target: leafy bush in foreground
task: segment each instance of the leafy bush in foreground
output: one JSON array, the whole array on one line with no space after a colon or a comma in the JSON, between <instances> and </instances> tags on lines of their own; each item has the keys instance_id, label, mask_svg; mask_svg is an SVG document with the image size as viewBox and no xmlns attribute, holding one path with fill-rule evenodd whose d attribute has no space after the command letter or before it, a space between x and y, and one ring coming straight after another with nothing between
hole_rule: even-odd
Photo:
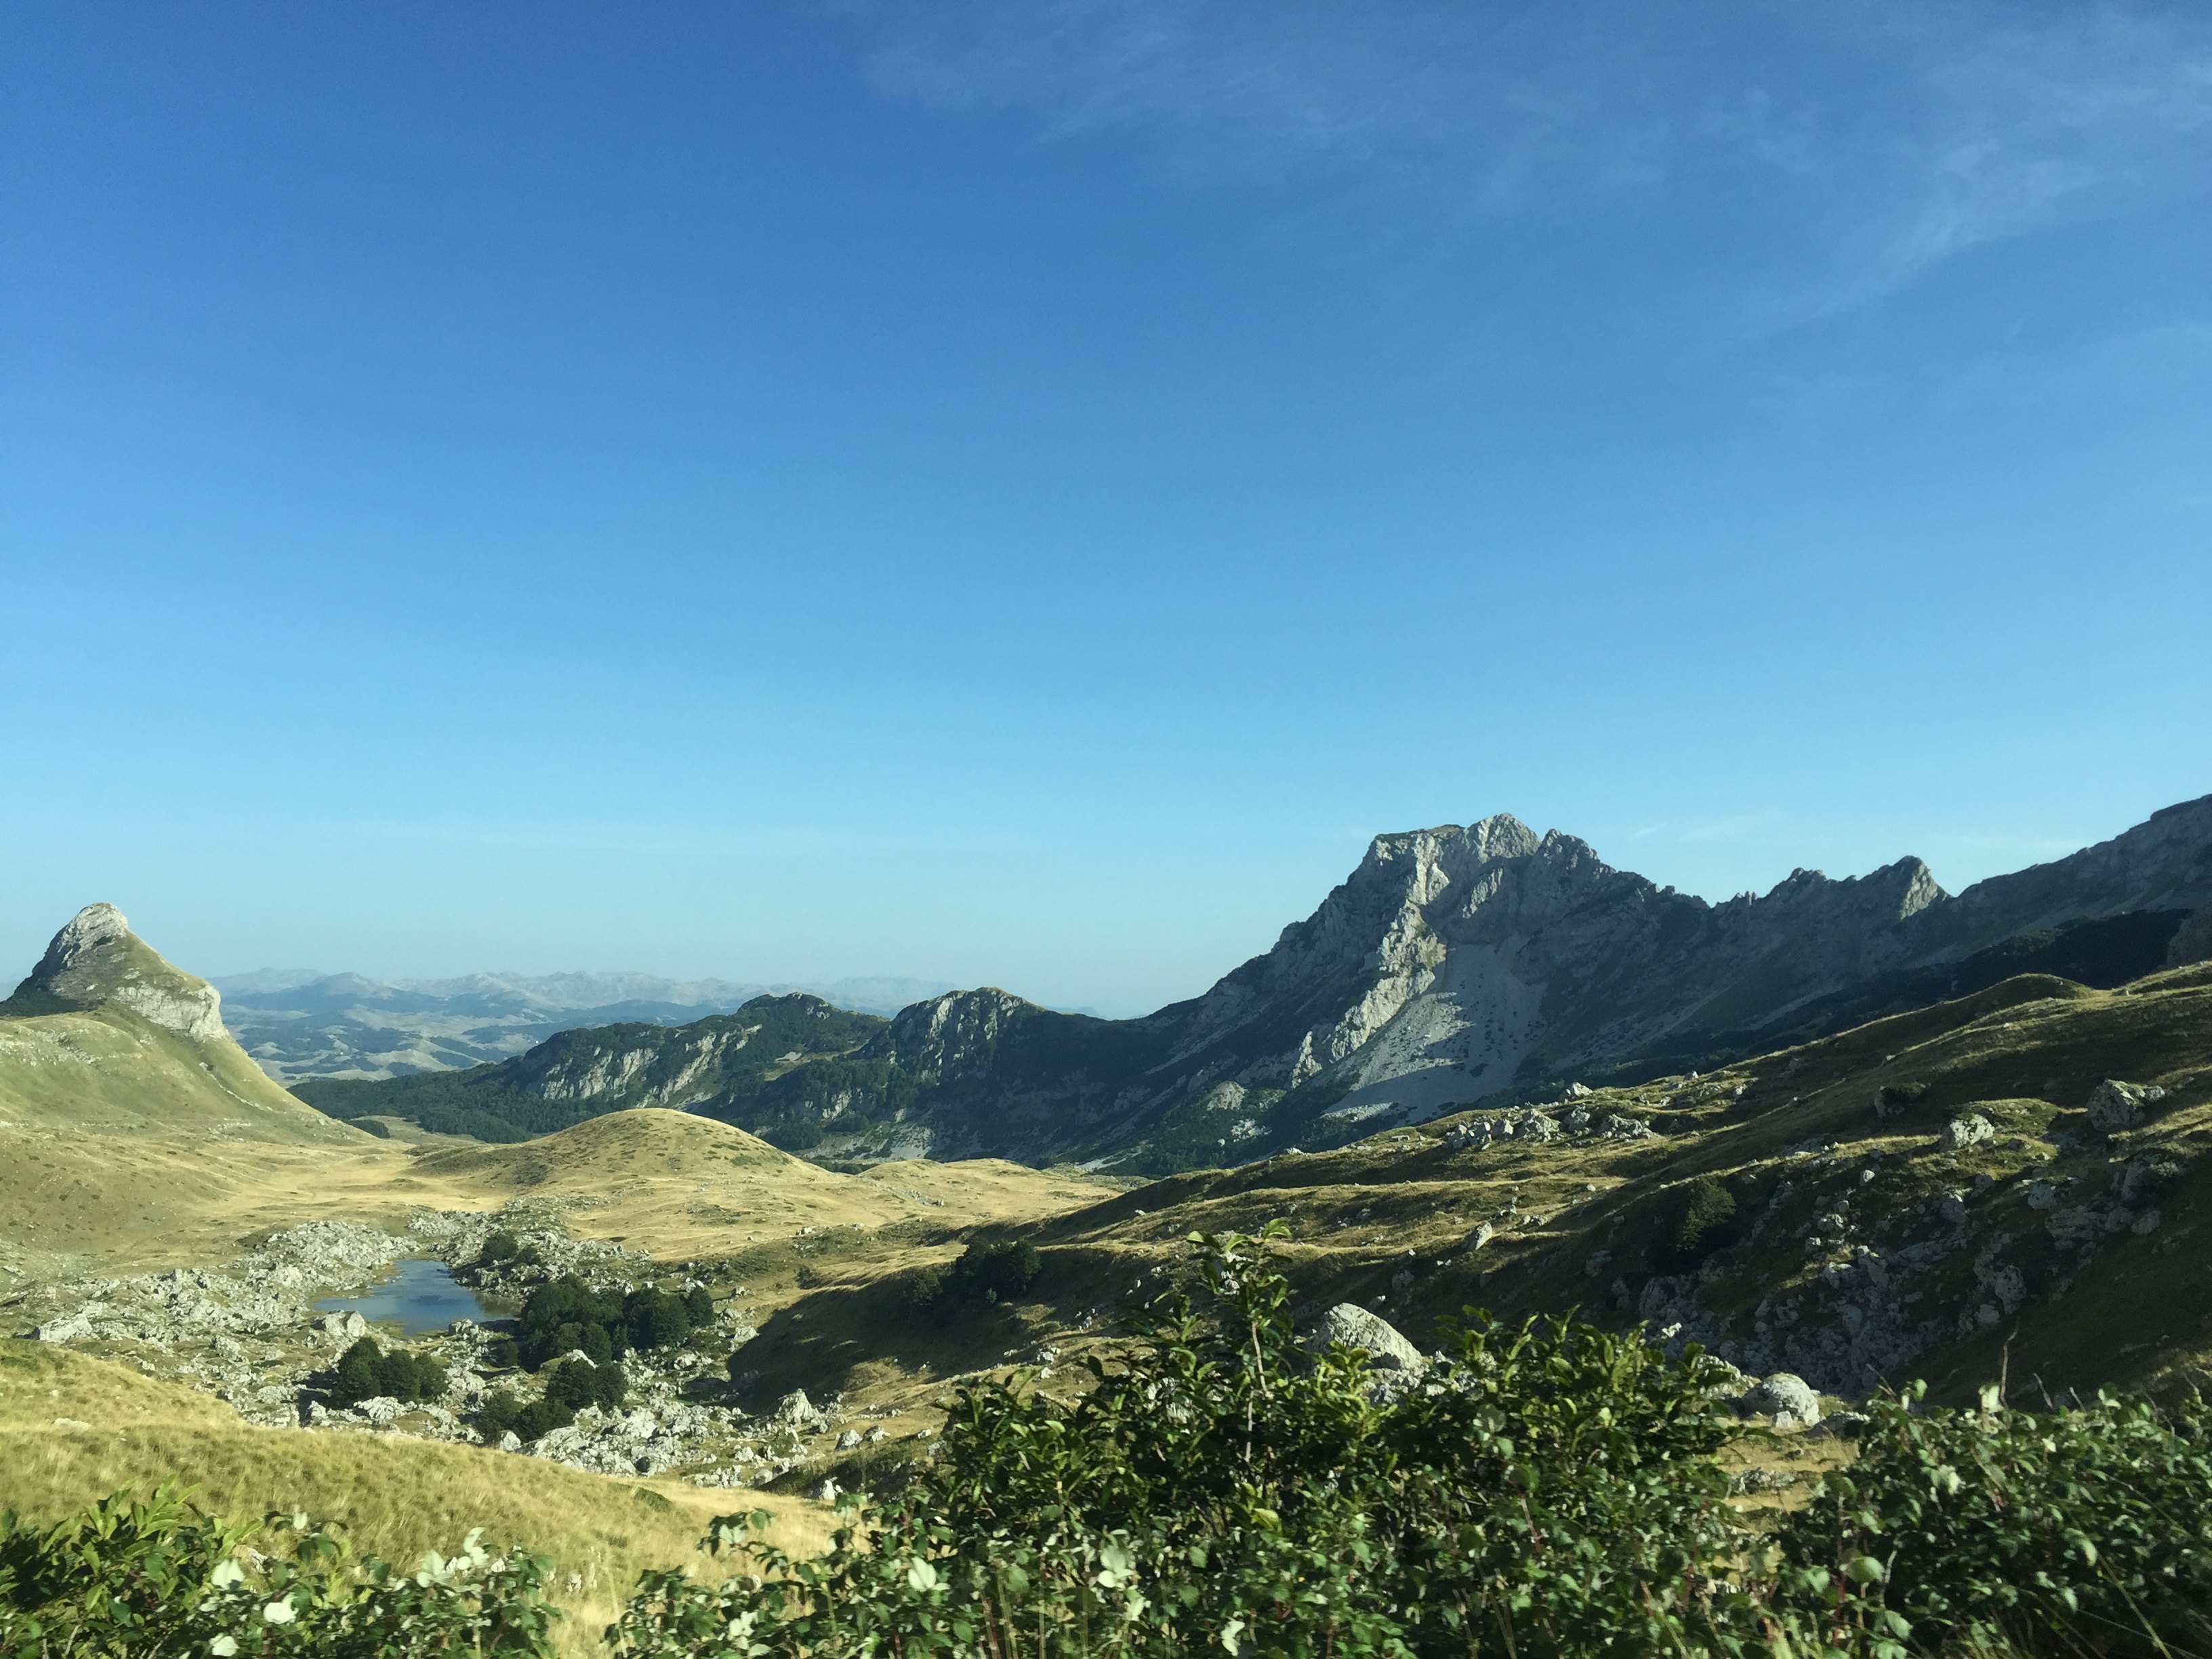
<instances>
[{"instance_id":1,"label":"leafy bush in foreground","mask_svg":"<svg viewBox=\"0 0 2212 1659\"><path fill-rule=\"evenodd\" d=\"M1394 1400L1378 1398L1362 1360L1340 1349L1309 1360L1293 1346L1285 1285L1248 1238L1204 1239L1205 1319L1178 1295L1158 1307L1125 1367L1094 1366L1097 1388L1079 1400L994 1383L960 1395L937 1460L888 1502L848 1501L848 1522L823 1557L797 1561L749 1535L767 1516L725 1517L707 1546L736 1550L746 1570L714 1586L676 1571L648 1575L609 1637L624 1659L954 1655L1333 1656L1413 1659L1495 1652L1512 1659L1669 1654L1737 1659L1904 1659L1911 1652L2178 1655L2212 1635L2212 1481L2203 1419L2115 1401L2057 1419L1991 1411L1922 1413L1918 1399L1875 1407L1859 1463L1768 1539L1732 1514L1712 1454L1729 1429L1708 1397L1711 1365L1561 1320L1504 1328L1477 1315L1446 1341L1446 1362Z\"/></svg>"},{"instance_id":2,"label":"leafy bush in foreground","mask_svg":"<svg viewBox=\"0 0 2212 1659\"><path fill-rule=\"evenodd\" d=\"M1452 1339L1443 1376L1390 1402L1373 1398L1364 1358L1340 1348L1310 1360L1296 1348L1285 1285L1249 1240L1223 1235L1206 1242L1200 1285L1218 1315L1203 1318L1176 1292L1146 1319L1142 1350L1123 1368L1094 1364L1095 1388L1078 1400L994 1384L960 1395L937 1460L902 1494L856 1517L819 1559L794 1562L725 1523L715 1539L750 1557L753 1572L710 1588L678 1573L651 1574L613 1635L623 1655L859 1655L866 1653L1457 1654L1495 1644L1529 1658L1622 1647L1742 1645L1717 1578L1735 1540L1724 1501L1728 1482L1710 1458L1725 1428L1702 1390L1710 1361L1669 1361L1647 1346L1563 1321L1505 1330L1479 1318Z\"/></svg>"},{"instance_id":3,"label":"leafy bush in foreground","mask_svg":"<svg viewBox=\"0 0 2212 1659\"><path fill-rule=\"evenodd\" d=\"M1853 1468L1827 1479L1823 1492L1779 1534L1778 1600L1832 1621L1838 1640L1881 1649L1887 1638L1978 1646L2176 1653L2212 1651L2212 1425L2199 1402L2168 1417L2145 1402L2101 1397L2094 1407L2047 1416L1999 1409L1991 1389L1980 1410L1917 1414L1922 1384L1905 1401L1876 1407Z\"/></svg>"},{"instance_id":4,"label":"leafy bush in foreground","mask_svg":"<svg viewBox=\"0 0 2212 1659\"><path fill-rule=\"evenodd\" d=\"M428 1659L428 1656L513 1656L516 1659L549 1659L554 1610L541 1597L549 1561L518 1553L494 1557L472 1534L451 1561L432 1553L410 1575L374 1559L353 1566L334 1528L297 1515L246 1526L226 1526L164 1487L143 1502L121 1494L57 1527L40 1530L0 1515L0 1655L14 1659L79 1655L152 1659L314 1655L336 1659Z\"/></svg>"}]
</instances>

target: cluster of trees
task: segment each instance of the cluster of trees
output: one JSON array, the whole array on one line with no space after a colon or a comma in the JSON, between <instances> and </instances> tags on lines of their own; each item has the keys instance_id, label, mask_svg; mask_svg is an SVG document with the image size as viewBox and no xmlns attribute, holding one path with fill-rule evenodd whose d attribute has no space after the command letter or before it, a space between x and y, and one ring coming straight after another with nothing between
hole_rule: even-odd
<instances>
[{"instance_id":1,"label":"cluster of trees","mask_svg":"<svg viewBox=\"0 0 2212 1659\"><path fill-rule=\"evenodd\" d=\"M1683 1184L1672 1197L1672 1207L1657 1243L1655 1264L1665 1271L1683 1272L1694 1267L1716 1251L1735 1242L1741 1234L1736 1198L1717 1177L1704 1174Z\"/></svg>"},{"instance_id":2,"label":"cluster of trees","mask_svg":"<svg viewBox=\"0 0 2212 1659\"><path fill-rule=\"evenodd\" d=\"M380 1395L404 1402L436 1400L445 1394L448 1381L447 1368L434 1359L403 1349L383 1350L374 1338L362 1337L345 1351L334 1368L328 1391L331 1403L345 1407Z\"/></svg>"},{"instance_id":3,"label":"cluster of trees","mask_svg":"<svg viewBox=\"0 0 2212 1659\"><path fill-rule=\"evenodd\" d=\"M495 1364L518 1364L534 1371L551 1360L578 1350L596 1364L605 1364L629 1348L643 1352L686 1345L713 1320L712 1296L702 1287L681 1293L647 1286L624 1292L595 1290L572 1274L533 1288L517 1319L514 1334L495 1340L490 1355Z\"/></svg>"},{"instance_id":4,"label":"cluster of trees","mask_svg":"<svg viewBox=\"0 0 2212 1659\"><path fill-rule=\"evenodd\" d=\"M510 1231L498 1228L489 1234L473 1265L479 1267L528 1267L543 1265L544 1256L536 1246L524 1242Z\"/></svg>"},{"instance_id":5,"label":"cluster of trees","mask_svg":"<svg viewBox=\"0 0 2212 1659\"><path fill-rule=\"evenodd\" d=\"M487 1441L495 1443L510 1431L526 1443L572 1423L577 1412L588 1406L609 1412L622 1410L628 1399L628 1377L623 1365L611 1362L599 1364L571 1358L554 1366L545 1373L545 1388L541 1399L526 1404L509 1389L492 1393L477 1415L476 1427Z\"/></svg>"},{"instance_id":6,"label":"cluster of trees","mask_svg":"<svg viewBox=\"0 0 2212 1659\"><path fill-rule=\"evenodd\" d=\"M927 1267L914 1273L908 1282L909 1300L919 1309L941 1314L963 1304L993 1304L1018 1299L1031 1289L1042 1270L1043 1258L1036 1247L1025 1240L970 1243L953 1263Z\"/></svg>"}]
</instances>

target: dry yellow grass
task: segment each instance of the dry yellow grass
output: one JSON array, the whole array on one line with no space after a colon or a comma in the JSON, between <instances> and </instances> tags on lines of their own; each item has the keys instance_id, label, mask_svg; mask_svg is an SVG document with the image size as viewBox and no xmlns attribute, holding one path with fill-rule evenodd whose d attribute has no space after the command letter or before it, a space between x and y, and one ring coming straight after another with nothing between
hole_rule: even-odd
<instances>
[{"instance_id":1,"label":"dry yellow grass","mask_svg":"<svg viewBox=\"0 0 2212 1659\"><path fill-rule=\"evenodd\" d=\"M307 1219L332 1217L401 1228L416 1207L495 1211L518 1199L551 1208L574 1235L620 1240L667 1261L719 1256L797 1236L802 1228L872 1230L920 1219L952 1229L990 1222L1036 1220L1096 1201L1111 1190L998 1160L940 1165L910 1161L860 1176L837 1174L780 1152L740 1130L678 1112L647 1109L598 1117L545 1139L508 1146L381 1142L334 1124L345 1138L332 1146L255 1141L146 1129L0 1126L0 1158L20 1175L0 1189L0 1256L40 1275L212 1264L234 1257L256 1234Z\"/></svg>"},{"instance_id":2,"label":"dry yellow grass","mask_svg":"<svg viewBox=\"0 0 2212 1659\"><path fill-rule=\"evenodd\" d=\"M31 1342L0 1342L0 1504L32 1521L55 1522L112 1492L180 1482L204 1508L234 1518L298 1510L343 1522L356 1552L409 1564L433 1547L448 1553L476 1526L494 1546L520 1546L553 1558L555 1598L567 1612L561 1642L565 1653L587 1654L643 1569L701 1561L695 1545L714 1515L763 1507L777 1516L770 1536L788 1549L808 1553L824 1544L834 1519L825 1506L792 1498L690 1487L678 1482L606 1478L518 1455L379 1435L262 1429L246 1425L219 1402L104 1361Z\"/></svg>"}]
</instances>

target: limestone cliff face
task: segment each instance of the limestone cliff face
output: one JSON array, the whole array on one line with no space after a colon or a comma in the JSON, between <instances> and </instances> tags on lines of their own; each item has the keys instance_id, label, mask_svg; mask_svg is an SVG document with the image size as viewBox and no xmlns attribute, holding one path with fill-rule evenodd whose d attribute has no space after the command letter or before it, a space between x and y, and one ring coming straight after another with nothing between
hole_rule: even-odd
<instances>
[{"instance_id":1,"label":"limestone cliff face","mask_svg":"<svg viewBox=\"0 0 2212 1659\"><path fill-rule=\"evenodd\" d=\"M1385 1107L1414 1118L1589 1069L1716 1044L1741 1050L1885 1011L1881 998L1912 1004L1950 994L1942 971L2024 936L2112 918L2167 916L2175 951L2197 949L2183 918L2212 909L2212 798L2166 810L2127 834L2057 862L1985 882L1953 897L1915 858L1843 881L1801 869L1767 893L1713 904L1608 866L1587 843L1555 831L1540 836L1510 816L1377 838L1354 874L1265 955L1235 970L1203 997L1152 1018L1169 1040L1168 1064L1212 1058L1212 1072L1247 1087L1330 1093L1338 1113Z\"/></svg>"},{"instance_id":2,"label":"limestone cliff face","mask_svg":"<svg viewBox=\"0 0 2212 1659\"><path fill-rule=\"evenodd\" d=\"M147 1020L202 1042L228 1041L220 1011L220 995L212 986L172 966L131 933L124 915L111 903L97 902L85 907L53 937L40 963L18 987L12 1001L24 1003L49 999L54 1006L90 1009L110 1004L127 1008Z\"/></svg>"},{"instance_id":3,"label":"limestone cliff face","mask_svg":"<svg viewBox=\"0 0 2212 1659\"><path fill-rule=\"evenodd\" d=\"M720 1019L675 1029L623 1026L600 1029L596 1040L541 1045L514 1062L515 1082L550 1103L619 1102L625 1107L681 1107L711 1095L720 1082L721 1063L746 1046L756 1030L734 1020Z\"/></svg>"},{"instance_id":4,"label":"limestone cliff face","mask_svg":"<svg viewBox=\"0 0 2212 1659\"><path fill-rule=\"evenodd\" d=\"M986 987L973 991L950 993L918 1003L899 1012L874 1048L919 1078L962 1077L987 1069L994 1060L1002 1034L1026 1013L1045 1012L997 988Z\"/></svg>"}]
</instances>

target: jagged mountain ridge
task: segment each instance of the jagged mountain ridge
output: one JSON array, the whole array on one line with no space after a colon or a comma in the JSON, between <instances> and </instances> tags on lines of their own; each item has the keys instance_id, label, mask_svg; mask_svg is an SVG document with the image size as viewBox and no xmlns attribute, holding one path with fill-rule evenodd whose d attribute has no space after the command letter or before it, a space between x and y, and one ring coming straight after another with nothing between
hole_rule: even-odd
<instances>
[{"instance_id":1,"label":"jagged mountain ridge","mask_svg":"<svg viewBox=\"0 0 2212 1659\"><path fill-rule=\"evenodd\" d=\"M433 1130L501 1141L557 1131L606 1112L647 1106L698 1111L735 1123L759 1115L754 1104L775 1081L796 1066L832 1060L858 1048L887 1024L881 1017L846 1011L806 994L756 997L736 1012L676 1025L638 1022L557 1033L517 1058L455 1071L425 1072L387 1079L315 1078L293 1085L297 1096L335 1116L353 1120L394 1115Z\"/></svg>"},{"instance_id":2,"label":"jagged mountain ridge","mask_svg":"<svg viewBox=\"0 0 2212 1659\"><path fill-rule=\"evenodd\" d=\"M1323 1145L1368 1129L1540 1094L1577 1073L1620 1076L1765 1051L2035 970L2109 985L2212 949L2212 796L2164 811L2122 836L2067 858L1947 894L1917 859L1843 880L1802 869L1766 894L1714 904L1607 866L1587 843L1554 830L1540 836L1511 816L1377 837L1352 875L1266 952L1236 969L1200 997L1126 1022L1055 1013L993 988L945 994L906 1008L852 1050L794 1066L738 1097L707 1091L684 1104L822 1155L1070 1157L1150 1170L1243 1160L1295 1139Z\"/></svg>"},{"instance_id":3,"label":"jagged mountain ridge","mask_svg":"<svg viewBox=\"0 0 2212 1659\"><path fill-rule=\"evenodd\" d=\"M805 991L842 1008L884 1014L951 987L880 976L804 986L738 984L717 980L681 981L641 974L474 975L449 979L383 981L349 973L323 974L305 970L262 970L219 979L230 1030L271 1077L284 1083L311 1078L380 1078L472 1066L518 1056L562 1030L632 1024L679 1025L734 1011L757 997Z\"/></svg>"}]
</instances>

